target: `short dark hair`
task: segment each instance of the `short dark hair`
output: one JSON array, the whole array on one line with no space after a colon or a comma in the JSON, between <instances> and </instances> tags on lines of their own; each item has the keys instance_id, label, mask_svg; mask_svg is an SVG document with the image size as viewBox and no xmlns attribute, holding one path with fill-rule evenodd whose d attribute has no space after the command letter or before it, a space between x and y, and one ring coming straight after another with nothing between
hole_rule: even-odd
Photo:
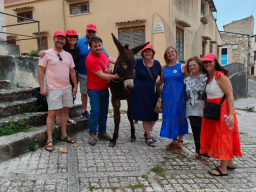
<instances>
[{"instance_id":1,"label":"short dark hair","mask_svg":"<svg viewBox=\"0 0 256 192\"><path fill-rule=\"evenodd\" d=\"M101 42L102 44L102 39L100 37L94 36L91 38L90 37L89 44L90 48L92 44L92 42L98 43L96 42Z\"/></svg>"},{"instance_id":2,"label":"short dark hair","mask_svg":"<svg viewBox=\"0 0 256 192\"><path fill-rule=\"evenodd\" d=\"M154 59L155 51L151 49L150 50L152 51L153 55L152 54L152 59ZM142 51L141 54L142 58L144 58L143 54L146 49Z\"/></svg>"}]
</instances>

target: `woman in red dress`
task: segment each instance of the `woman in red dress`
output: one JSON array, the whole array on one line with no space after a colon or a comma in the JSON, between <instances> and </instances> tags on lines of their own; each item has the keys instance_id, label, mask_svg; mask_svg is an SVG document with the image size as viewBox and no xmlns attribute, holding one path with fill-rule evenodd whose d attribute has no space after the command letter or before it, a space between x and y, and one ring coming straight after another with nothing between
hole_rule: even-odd
<instances>
[{"instance_id":1,"label":"woman in red dress","mask_svg":"<svg viewBox=\"0 0 256 192\"><path fill-rule=\"evenodd\" d=\"M219 166L208 172L214 176L228 176L227 169L231 170L236 168L233 162L234 156L239 157L243 156L241 152L241 147L239 135L238 128L237 118L235 113L234 104L233 92L231 83L228 77L228 71L221 67L217 60L217 57L213 53L207 54L203 58L203 64L205 72L208 76L208 82L206 88L207 97L207 101L212 103L219 104L225 93L226 97L221 107L220 116L220 120L214 120L203 118L201 134L200 138L201 146L200 153L203 154L208 153L208 155L214 158L221 160L221 162ZM229 129L225 121L224 117L226 114L229 118L229 124L233 125L234 129Z\"/></svg>"}]
</instances>

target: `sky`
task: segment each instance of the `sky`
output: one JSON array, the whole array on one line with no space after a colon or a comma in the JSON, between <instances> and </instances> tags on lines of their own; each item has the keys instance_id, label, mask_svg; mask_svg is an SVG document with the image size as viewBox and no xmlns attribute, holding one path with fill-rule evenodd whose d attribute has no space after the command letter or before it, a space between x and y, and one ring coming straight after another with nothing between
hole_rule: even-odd
<instances>
[{"instance_id":1,"label":"sky","mask_svg":"<svg viewBox=\"0 0 256 192\"><path fill-rule=\"evenodd\" d=\"M239 20L250 16L253 15L254 19L254 34L256 34L256 0L213 0L216 8L217 10L217 24L220 31L223 31L223 23L225 25L235 20Z\"/></svg>"}]
</instances>

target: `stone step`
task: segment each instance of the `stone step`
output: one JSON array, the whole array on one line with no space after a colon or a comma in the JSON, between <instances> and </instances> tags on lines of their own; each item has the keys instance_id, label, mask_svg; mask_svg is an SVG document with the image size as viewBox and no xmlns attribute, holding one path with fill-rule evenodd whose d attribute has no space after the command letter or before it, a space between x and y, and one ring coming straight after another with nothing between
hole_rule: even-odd
<instances>
[{"instance_id":1,"label":"stone step","mask_svg":"<svg viewBox=\"0 0 256 192\"><path fill-rule=\"evenodd\" d=\"M29 151L29 146L31 141L35 142L37 147L44 147L47 138L46 127L45 125L37 127L32 131L26 132L20 132L16 134L9 135L3 136L0 137L0 163L1 163L10 159L14 157L16 157L25 153ZM88 120L85 120L79 116L72 119L75 120L77 124L76 125L68 124L67 129L67 134L72 134L76 132L84 130L88 128ZM60 130L60 126L55 126L55 130L54 128L53 134L59 132ZM54 150L60 150L56 148L55 148Z\"/></svg>"},{"instance_id":2,"label":"stone step","mask_svg":"<svg viewBox=\"0 0 256 192\"><path fill-rule=\"evenodd\" d=\"M12 115L24 113L29 112L35 111L33 110L36 106L36 103L37 99L35 98L31 98L29 99L21 100L8 102L2 103L0 103L0 118L3 117L10 116Z\"/></svg>"},{"instance_id":3,"label":"stone step","mask_svg":"<svg viewBox=\"0 0 256 192\"><path fill-rule=\"evenodd\" d=\"M0 127L3 123L11 121L17 122L20 119L26 119L26 123L29 125L34 126L39 126L44 125L46 124L46 120L48 112L29 112L31 113L16 114L12 116L8 116L1 118L0 119ZM82 105L74 105L73 107L69 108L69 117L71 118L76 117L81 115L82 109Z\"/></svg>"},{"instance_id":4,"label":"stone step","mask_svg":"<svg viewBox=\"0 0 256 192\"><path fill-rule=\"evenodd\" d=\"M6 89L1 89L0 92L0 103L15 101L20 100L28 99L33 97L32 94L32 89L30 88L13 88L15 89L4 90Z\"/></svg>"},{"instance_id":5,"label":"stone step","mask_svg":"<svg viewBox=\"0 0 256 192\"><path fill-rule=\"evenodd\" d=\"M0 89L5 89L9 87L10 87L10 81L8 80L0 80Z\"/></svg>"}]
</instances>

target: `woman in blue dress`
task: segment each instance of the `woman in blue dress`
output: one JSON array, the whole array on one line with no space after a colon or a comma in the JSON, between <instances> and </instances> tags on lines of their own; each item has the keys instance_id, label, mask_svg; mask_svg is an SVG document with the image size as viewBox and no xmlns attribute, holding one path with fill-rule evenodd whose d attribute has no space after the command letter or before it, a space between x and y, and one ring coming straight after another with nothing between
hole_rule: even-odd
<instances>
[{"instance_id":1,"label":"woman in blue dress","mask_svg":"<svg viewBox=\"0 0 256 192\"><path fill-rule=\"evenodd\" d=\"M155 52L152 45L148 44L147 46L142 49L141 58L136 59L135 74L135 78L134 87L132 91L131 106L130 104L131 112L131 119L136 120L142 121L143 127L145 131L146 141L147 144L152 147L155 147L155 143L156 139L151 135L150 131L153 127L158 119L158 113L153 112L157 102L157 97L155 89L155 84L156 80L161 74L161 66L159 61L153 59ZM154 81L151 77L152 74ZM150 76L149 70L151 74Z\"/></svg>"},{"instance_id":2,"label":"woman in blue dress","mask_svg":"<svg viewBox=\"0 0 256 192\"><path fill-rule=\"evenodd\" d=\"M188 123L185 117L185 108L186 104L185 95L185 91L184 76L188 76L189 74L185 67L185 64L179 63L178 58L178 52L174 47L170 46L165 50L164 58L167 66L163 67L161 76L164 84L162 96L163 100L163 111L162 109L163 117L163 121L160 133L160 137L165 137L171 139L173 139L171 143L166 146L166 150L172 150L173 148L175 153L181 153L183 145L183 136L188 133Z\"/></svg>"}]
</instances>

